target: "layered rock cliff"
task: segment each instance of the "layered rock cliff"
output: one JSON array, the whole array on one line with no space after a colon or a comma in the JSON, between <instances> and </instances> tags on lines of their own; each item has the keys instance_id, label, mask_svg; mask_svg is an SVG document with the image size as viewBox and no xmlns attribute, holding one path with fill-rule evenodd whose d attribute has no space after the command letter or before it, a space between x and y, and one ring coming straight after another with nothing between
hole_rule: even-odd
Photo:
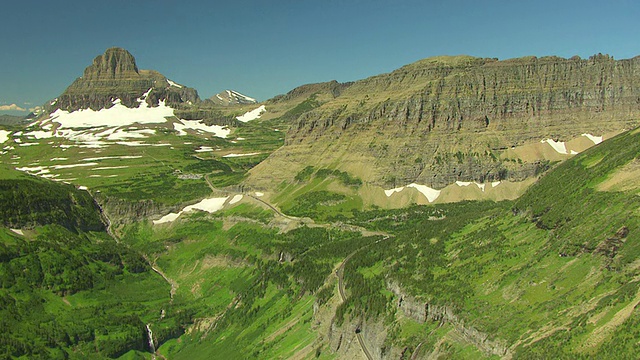
<instances>
[{"instance_id":1,"label":"layered rock cliff","mask_svg":"<svg viewBox=\"0 0 640 360\"><path fill-rule=\"evenodd\" d=\"M157 71L149 70L139 70L134 58L127 50L119 48L108 48L104 54L96 57L91 65L84 70L83 76L77 79L55 100L50 103L47 110L51 112L59 109L70 111L86 108L97 110L111 107L115 99L120 99L123 104L128 107L139 107L138 98L151 89L152 90L145 99L150 106L156 106L159 101L165 101L170 105L178 105L184 103L196 103L200 101L197 90L183 86L171 81Z\"/></svg>"},{"instance_id":2,"label":"layered rock cliff","mask_svg":"<svg viewBox=\"0 0 640 360\"><path fill-rule=\"evenodd\" d=\"M256 186L266 186L275 179L291 179L301 168L297 164L315 164L336 167L359 176L366 182L387 187L415 182L441 188L456 181L474 181L523 180L545 169L548 164L538 161L505 161L499 157L505 149L546 139L569 140L585 133L597 135L620 131L640 124L640 57L617 61L607 55L597 55L588 59L548 57L541 58L529 57L502 61L464 56L428 58L389 73L358 81L342 89L336 98L299 116L288 132L285 146L253 170L249 182Z\"/></svg>"}]
</instances>

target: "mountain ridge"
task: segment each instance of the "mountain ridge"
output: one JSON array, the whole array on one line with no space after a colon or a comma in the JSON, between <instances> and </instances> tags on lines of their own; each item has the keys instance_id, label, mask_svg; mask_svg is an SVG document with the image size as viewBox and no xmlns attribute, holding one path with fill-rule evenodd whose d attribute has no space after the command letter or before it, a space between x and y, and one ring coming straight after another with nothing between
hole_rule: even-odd
<instances>
[{"instance_id":1,"label":"mountain ridge","mask_svg":"<svg viewBox=\"0 0 640 360\"><path fill-rule=\"evenodd\" d=\"M291 179L301 167L283 167L282 160L302 164L316 162L342 170L353 171L367 182L388 187L417 182L438 188L457 181L479 181L522 180L534 176L545 163L538 161L505 162L500 157L504 150L549 139L567 141L586 133L597 135L619 132L638 124L640 91L635 85L639 80L640 57L620 61L599 53L589 58L530 57L504 60L476 58L465 56L428 58L402 67L394 71L354 82L336 97L302 114L292 123L284 146L252 171L248 183L257 187L267 186L267 173L279 180ZM324 154L321 159L313 154Z\"/></svg>"}]
</instances>

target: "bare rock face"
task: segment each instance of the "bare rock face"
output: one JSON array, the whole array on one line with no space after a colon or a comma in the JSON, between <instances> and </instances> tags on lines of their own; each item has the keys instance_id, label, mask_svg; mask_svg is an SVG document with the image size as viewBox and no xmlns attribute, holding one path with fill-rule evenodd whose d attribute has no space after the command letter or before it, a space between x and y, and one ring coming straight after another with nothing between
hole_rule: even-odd
<instances>
[{"instance_id":1,"label":"bare rock face","mask_svg":"<svg viewBox=\"0 0 640 360\"><path fill-rule=\"evenodd\" d=\"M159 101L165 101L170 105L178 105L184 103L196 103L200 101L196 90L170 82L166 77L156 71L150 70L139 70L136 64L135 59L127 50L119 48L110 48L103 54L96 57L91 65L84 70L83 76L75 80L53 104L48 106L48 111L52 112L58 109L70 111L89 108L96 110L112 107L114 100L119 99L124 106L131 107L139 107L138 99L151 89L146 99L147 103L151 106L156 106Z\"/></svg>"},{"instance_id":2,"label":"bare rock face","mask_svg":"<svg viewBox=\"0 0 640 360\"><path fill-rule=\"evenodd\" d=\"M413 182L440 188L457 181L473 181L524 180L545 169L546 164L531 162L513 163L499 160L500 153L505 149L546 139L566 141L587 133L598 135L627 129L640 124L640 63L640 57L617 61L607 55L596 55L588 59L549 57L529 57L502 61L465 56L429 58L403 67L395 71L358 81L342 89L336 98L300 115L287 133L286 145L253 171L249 182L260 183L263 170L272 179L287 179L300 170L293 166L282 167L283 162L296 163L340 164L341 169L359 176L366 182L387 187L404 185Z\"/></svg>"}]
</instances>

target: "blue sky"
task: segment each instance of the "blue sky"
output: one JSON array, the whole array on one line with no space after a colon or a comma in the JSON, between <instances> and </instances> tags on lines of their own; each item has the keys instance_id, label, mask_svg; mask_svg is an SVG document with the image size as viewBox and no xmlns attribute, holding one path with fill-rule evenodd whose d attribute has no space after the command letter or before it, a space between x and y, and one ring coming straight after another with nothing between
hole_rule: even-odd
<instances>
[{"instance_id":1,"label":"blue sky","mask_svg":"<svg viewBox=\"0 0 640 360\"><path fill-rule=\"evenodd\" d=\"M181 1L157 0L67 1L5 0L0 8L0 34L2 50L0 63L0 110L11 104L26 109L56 97L90 64L93 58L113 46L124 47L135 56L139 68L157 70L176 82L196 88L203 99L225 89L233 89L263 101L303 84L333 80L351 81L390 71L425 57L462 54L503 59L531 55L587 56L604 52L619 60L640 55L640 1L632 0L533 1L471 0L279 0Z\"/></svg>"}]
</instances>

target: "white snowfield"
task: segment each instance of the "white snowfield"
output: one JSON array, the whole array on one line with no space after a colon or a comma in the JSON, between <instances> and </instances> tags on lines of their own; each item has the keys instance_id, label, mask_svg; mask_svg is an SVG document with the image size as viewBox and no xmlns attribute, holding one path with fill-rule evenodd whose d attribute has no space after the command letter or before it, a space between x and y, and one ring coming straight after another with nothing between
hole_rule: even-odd
<instances>
[{"instance_id":1,"label":"white snowfield","mask_svg":"<svg viewBox=\"0 0 640 360\"><path fill-rule=\"evenodd\" d=\"M406 186L408 187L415 188L425 196L429 202L433 202L437 199L441 192L440 190L436 190L429 187L425 185L421 185L413 183Z\"/></svg>"},{"instance_id":2,"label":"white snowfield","mask_svg":"<svg viewBox=\"0 0 640 360\"><path fill-rule=\"evenodd\" d=\"M214 134L214 136L222 138L226 138L230 133L232 131L225 126L213 125L207 125L197 120L179 120L173 124L174 128L178 133L180 137L188 134L185 130L191 130L205 132Z\"/></svg>"},{"instance_id":3,"label":"white snowfield","mask_svg":"<svg viewBox=\"0 0 640 360\"><path fill-rule=\"evenodd\" d=\"M395 192L400 192L406 188L414 188L425 196L429 202L434 202L439 196L442 190L437 190L429 187L425 185L421 185L413 183L406 186L385 190L383 191L387 197L391 197ZM453 184L460 187L465 187L474 184L484 193L489 183L465 182L461 181L457 181ZM496 187L502 182L498 181L495 181L490 183L492 188Z\"/></svg>"},{"instance_id":4,"label":"white snowfield","mask_svg":"<svg viewBox=\"0 0 640 360\"><path fill-rule=\"evenodd\" d=\"M211 152L215 150L211 147L205 146L200 146L201 147L197 149L194 151L199 153L202 152Z\"/></svg>"},{"instance_id":5,"label":"white snowfield","mask_svg":"<svg viewBox=\"0 0 640 360\"><path fill-rule=\"evenodd\" d=\"M193 205L187 206L177 213L170 213L162 217L161 219L153 221L153 224L160 224L174 221L183 213L188 212L194 210L198 210L205 211L211 213L218 211L222 209L228 197L222 198L213 198L205 199Z\"/></svg>"},{"instance_id":6,"label":"white snowfield","mask_svg":"<svg viewBox=\"0 0 640 360\"><path fill-rule=\"evenodd\" d=\"M238 203L241 199L242 201L243 195L241 194L236 194L229 202L229 204L234 205L232 204Z\"/></svg>"},{"instance_id":7,"label":"white snowfield","mask_svg":"<svg viewBox=\"0 0 640 360\"><path fill-rule=\"evenodd\" d=\"M256 153L250 153L238 154L234 153L228 154L223 156L223 158L227 158L240 157L252 156L260 154L259 152L254 152Z\"/></svg>"},{"instance_id":8,"label":"white snowfield","mask_svg":"<svg viewBox=\"0 0 640 360\"><path fill-rule=\"evenodd\" d=\"M596 144L596 145L602 142L603 140L603 136L596 136L589 134L586 133L581 135L586 137Z\"/></svg>"},{"instance_id":9,"label":"white snowfield","mask_svg":"<svg viewBox=\"0 0 640 360\"><path fill-rule=\"evenodd\" d=\"M123 156L109 156L97 157L81 159L80 161L99 161L109 159L135 159L142 158L142 156L140 155L133 156L129 155L125 155ZM67 159L65 158L59 158L65 160Z\"/></svg>"},{"instance_id":10,"label":"white snowfield","mask_svg":"<svg viewBox=\"0 0 640 360\"><path fill-rule=\"evenodd\" d=\"M169 79L167 79L167 81L169 84L171 86L179 88L182 88L183 86L178 84L174 82Z\"/></svg>"},{"instance_id":11,"label":"white snowfield","mask_svg":"<svg viewBox=\"0 0 640 360\"><path fill-rule=\"evenodd\" d=\"M23 134L29 138L42 139L55 137L64 138L81 144L77 146L92 148L99 148L107 146L114 142L119 145L138 146L152 146L139 141L132 141L128 139L144 139L157 133L155 129L131 127L135 125L157 124L162 125L172 124L178 135L187 135L186 129L205 133L224 138L232 131L228 128L216 125L208 126L197 120L167 120L175 116L174 109L166 105L165 101L160 101L157 107L150 107L145 100L152 89L150 89L138 99L139 106L135 108L129 108L123 105L120 99L114 99L112 107L95 111L91 109L83 109L71 112L58 109L47 119L35 123L32 125L40 125L41 130L36 130ZM181 86L168 80L172 86ZM2 133L0 133L0 140L2 140Z\"/></svg>"},{"instance_id":12,"label":"white snowfield","mask_svg":"<svg viewBox=\"0 0 640 360\"><path fill-rule=\"evenodd\" d=\"M405 189L403 188L405 187L398 187L400 188L395 188L387 190L384 190L386 196L389 197L394 193L396 192L400 192Z\"/></svg>"},{"instance_id":13,"label":"white snowfield","mask_svg":"<svg viewBox=\"0 0 640 360\"><path fill-rule=\"evenodd\" d=\"M230 98L231 97L241 98L249 101L256 102L257 102L256 99L254 99L245 95L232 90L226 90L226 91Z\"/></svg>"},{"instance_id":14,"label":"white snowfield","mask_svg":"<svg viewBox=\"0 0 640 360\"><path fill-rule=\"evenodd\" d=\"M546 140L541 140L541 143L547 143L557 152L561 154L568 154L566 147L564 142L557 142L552 139L544 139Z\"/></svg>"},{"instance_id":15,"label":"white snowfield","mask_svg":"<svg viewBox=\"0 0 640 360\"><path fill-rule=\"evenodd\" d=\"M254 120L260 118L261 115L265 112L266 112L266 108L263 104L261 106L244 114L240 116L237 116L236 119L242 122L246 122Z\"/></svg>"},{"instance_id":16,"label":"white snowfield","mask_svg":"<svg viewBox=\"0 0 640 360\"><path fill-rule=\"evenodd\" d=\"M425 196L429 202L433 202L439 196L441 191L433 189L425 185L421 185L413 183L409 184L404 187L400 187L388 190L384 190L387 197L390 197L393 193L397 192L401 192L405 188L414 188Z\"/></svg>"}]
</instances>

